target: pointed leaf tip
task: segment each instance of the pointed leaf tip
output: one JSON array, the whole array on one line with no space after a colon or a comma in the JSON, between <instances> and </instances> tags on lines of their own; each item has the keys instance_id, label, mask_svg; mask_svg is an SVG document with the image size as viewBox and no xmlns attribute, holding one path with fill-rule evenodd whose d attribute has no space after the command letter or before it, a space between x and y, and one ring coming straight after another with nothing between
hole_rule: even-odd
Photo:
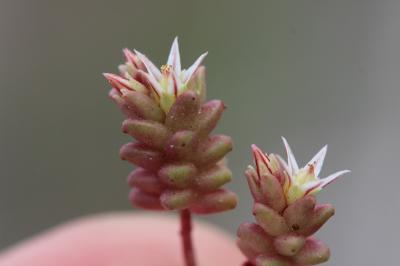
<instances>
[{"instance_id":1,"label":"pointed leaf tip","mask_svg":"<svg viewBox=\"0 0 400 266\"><path fill-rule=\"evenodd\" d=\"M133 90L130 85L128 80L117 75L110 73L103 73L103 75L112 87L116 89L117 89L120 93L122 89L126 89L132 91L134 91Z\"/></svg>"},{"instance_id":2,"label":"pointed leaf tip","mask_svg":"<svg viewBox=\"0 0 400 266\"><path fill-rule=\"evenodd\" d=\"M134 61L135 55L129 48L125 48L122 50L126 60L127 61L131 63L135 66L136 66L135 59Z\"/></svg>"},{"instance_id":3,"label":"pointed leaf tip","mask_svg":"<svg viewBox=\"0 0 400 266\"><path fill-rule=\"evenodd\" d=\"M259 177L261 177L265 170L267 173L271 173L271 171L268 166L269 160L267 157L260 148L259 148L254 144L251 145L251 146L253 154L254 160L256 166L256 170Z\"/></svg>"},{"instance_id":4,"label":"pointed leaf tip","mask_svg":"<svg viewBox=\"0 0 400 266\"><path fill-rule=\"evenodd\" d=\"M255 160L257 155L258 155L266 157L265 156L263 152L259 147L254 144L252 144L251 147L254 157Z\"/></svg>"}]
</instances>

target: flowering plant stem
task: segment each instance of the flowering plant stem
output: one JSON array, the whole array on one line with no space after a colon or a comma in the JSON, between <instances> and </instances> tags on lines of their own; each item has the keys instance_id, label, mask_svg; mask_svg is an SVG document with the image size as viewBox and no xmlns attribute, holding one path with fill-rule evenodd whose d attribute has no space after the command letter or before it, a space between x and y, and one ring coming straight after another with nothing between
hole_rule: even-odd
<instances>
[{"instance_id":1,"label":"flowering plant stem","mask_svg":"<svg viewBox=\"0 0 400 266\"><path fill-rule=\"evenodd\" d=\"M194 253L191 234L192 228L191 213L189 209L185 209L180 211L181 232L183 253L184 254L185 266L196 266L195 256Z\"/></svg>"}]
</instances>

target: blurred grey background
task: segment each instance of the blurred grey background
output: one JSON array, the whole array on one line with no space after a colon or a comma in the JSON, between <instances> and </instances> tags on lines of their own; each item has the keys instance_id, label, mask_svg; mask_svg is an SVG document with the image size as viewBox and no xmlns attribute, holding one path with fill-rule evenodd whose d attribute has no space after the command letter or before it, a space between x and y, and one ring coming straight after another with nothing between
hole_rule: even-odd
<instances>
[{"instance_id":1,"label":"blurred grey background","mask_svg":"<svg viewBox=\"0 0 400 266\"><path fill-rule=\"evenodd\" d=\"M169 1L104 1L0 0L0 247L4 248L45 229L72 218L93 213L131 209L127 199L128 189L124 179L132 167L118 158L118 146L130 140L120 132L122 116L107 97L109 87L100 73L117 71L116 66L123 61L121 49L125 47L136 48L145 53L160 65L164 63L173 37L179 35L184 67L189 65L202 51L210 51L205 63L208 70L208 98L223 98L228 108L217 131L230 134L236 140L235 149L228 158L236 177L229 187L240 195L240 204L235 211L203 218L233 233L242 220L251 220L251 199L242 172L251 161L249 145L255 142L267 152L285 153L279 136L286 135L298 160L305 164L325 143L330 144L323 175L348 168L354 171L328 187L319 196L320 202L331 202L337 207L337 213L318 235L331 247L333 255L328 265L398 265L400 178L398 169L400 117L400 1L281 1L235 1L229 0Z\"/></svg>"}]
</instances>

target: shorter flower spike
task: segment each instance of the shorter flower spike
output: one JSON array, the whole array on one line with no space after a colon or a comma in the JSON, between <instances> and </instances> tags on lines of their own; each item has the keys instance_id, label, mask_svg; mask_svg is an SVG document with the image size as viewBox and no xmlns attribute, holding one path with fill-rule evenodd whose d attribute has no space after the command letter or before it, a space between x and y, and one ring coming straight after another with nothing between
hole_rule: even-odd
<instances>
[{"instance_id":1,"label":"shorter flower spike","mask_svg":"<svg viewBox=\"0 0 400 266\"><path fill-rule=\"evenodd\" d=\"M329 248L324 244L312 236L334 213L334 207L329 204L316 204L315 194L328 184L341 175L350 171L340 171L324 179L318 178L327 150L327 145L316 154L306 166L300 169L287 141L283 138L289 162L284 161L279 155L263 153L257 146L252 145L254 161L254 166L249 166L245 173L254 202L253 214L257 223L242 223L237 232L238 239L236 244L249 261L246 265L265 266L302 266L319 264L328 260L330 255Z\"/></svg>"}]
</instances>

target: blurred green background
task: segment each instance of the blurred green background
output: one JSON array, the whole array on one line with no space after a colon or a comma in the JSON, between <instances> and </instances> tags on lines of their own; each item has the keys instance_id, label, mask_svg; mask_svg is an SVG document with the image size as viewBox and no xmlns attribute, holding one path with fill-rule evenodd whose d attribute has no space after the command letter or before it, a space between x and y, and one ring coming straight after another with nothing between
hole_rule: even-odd
<instances>
[{"instance_id":1,"label":"blurred green background","mask_svg":"<svg viewBox=\"0 0 400 266\"><path fill-rule=\"evenodd\" d=\"M160 65L164 63L173 37L179 36L184 67L188 66L201 52L210 51L206 61L209 98L222 98L228 107L217 131L230 134L235 141L235 149L228 157L234 173L234 181L228 186L240 195L240 204L235 211L198 219L205 219L233 233L242 221L251 220L251 199L242 173L251 160L249 145L255 142L266 151L284 154L280 136L286 136L300 162L305 164L325 143L330 144L323 175L348 168L354 171L330 186L319 195L320 201L335 204L337 213L318 235L331 247L333 255L328 265L397 265L398 231L400 205L398 163L400 119L400 1L238 1L228 0L174 1L102 1L0 0L0 247L4 248L36 233L69 219L93 213L131 209L127 199L128 188L124 179L132 168L128 163L119 160L118 151L120 145L130 140L120 130L122 116L107 96L109 86L101 76L101 72L116 72L118 64L123 61L121 48L137 48Z\"/></svg>"}]
</instances>

